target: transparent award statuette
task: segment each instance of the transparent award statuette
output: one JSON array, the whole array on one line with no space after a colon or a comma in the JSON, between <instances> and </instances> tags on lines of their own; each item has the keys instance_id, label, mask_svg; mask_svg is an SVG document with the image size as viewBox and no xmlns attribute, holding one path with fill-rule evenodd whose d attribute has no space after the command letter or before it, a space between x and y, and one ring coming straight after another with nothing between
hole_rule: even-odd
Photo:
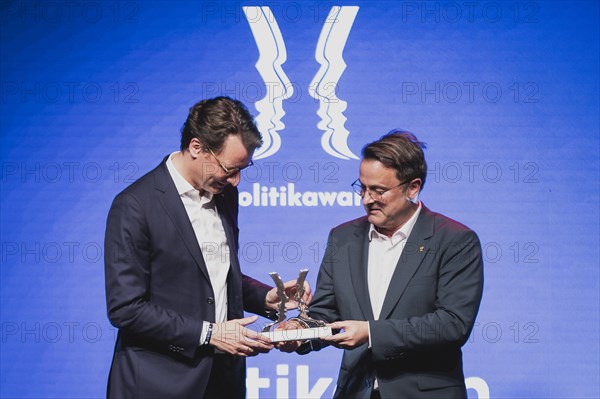
<instances>
[{"instance_id":1,"label":"transparent award statuette","mask_svg":"<svg viewBox=\"0 0 600 399\"><path fill-rule=\"evenodd\" d=\"M297 279L296 288L294 299L298 304L299 315L286 320L286 303L290 301L285 292L283 281L276 271L269 273L275 284L277 289L277 294L281 300L279 304L277 313L278 317L276 321L265 326L263 330L262 334L270 338L273 342L290 341L302 341L321 338L332 335L332 330L322 321L313 319L308 316L308 307L302 298L304 294L304 282L309 269L302 269ZM302 327L298 329L277 329L284 321L287 323L296 323Z\"/></svg>"}]
</instances>

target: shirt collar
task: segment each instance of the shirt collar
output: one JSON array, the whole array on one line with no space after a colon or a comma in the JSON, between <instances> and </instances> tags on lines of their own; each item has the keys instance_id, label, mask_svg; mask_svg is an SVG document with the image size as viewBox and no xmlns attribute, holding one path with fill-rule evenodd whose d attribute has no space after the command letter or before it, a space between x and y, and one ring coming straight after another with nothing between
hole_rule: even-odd
<instances>
[{"instance_id":1,"label":"shirt collar","mask_svg":"<svg viewBox=\"0 0 600 399\"><path fill-rule=\"evenodd\" d=\"M180 151L176 151L171 154L166 161L166 165L170 175L173 180L179 195L182 196L199 197L199 191L194 188L181 174L177 169L173 163L172 159L175 155L180 153ZM205 191L203 196L200 198L204 200L203 202L210 202L213 196L212 193Z\"/></svg>"},{"instance_id":2,"label":"shirt collar","mask_svg":"<svg viewBox=\"0 0 600 399\"><path fill-rule=\"evenodd\" d=\"M402 241L410 236L410 235L422 208L420 199L418 202L418 208L414 213L403 226L399 229L389 238L393 245ZM373 224L370 224L368 236L370 242L374 238L384 239L388 239L387 236L378 232Z\"/></svg>"}]
</instances>

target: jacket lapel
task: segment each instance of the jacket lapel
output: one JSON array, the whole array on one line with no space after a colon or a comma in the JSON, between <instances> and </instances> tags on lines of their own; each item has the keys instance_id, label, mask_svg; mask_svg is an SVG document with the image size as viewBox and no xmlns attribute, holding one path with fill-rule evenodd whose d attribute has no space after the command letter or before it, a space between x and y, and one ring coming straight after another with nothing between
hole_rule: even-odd
<instances>
[{"instance_id":1,"label":"jacket lapel","mask_svg":"<svg viewBox=\"0 0 600 399\"><path fill-rule=\"evenodd\" d=\"M228 319L233 319L243 317L243 310L244 308L242 296L243 286L243 278L237 253L238 242L236 230L237 230L237 221L235 216L237 208L237 190L230 188L233 186L227 186L223 193L219 194L214 197L215 205L222 223L225 232L227 244L229 249L229 255L230 265L227 277L227 283L228 307L227 314Z\"/></svg>"},{"instance_id":2,"label":"jacket lapel","mask_svg":"<svg viewBox=\"0 0 600 399\"><path fill-rule=\"evenodd\" d=\"M173 181L166 166L166 157L156 170L155 177L155 187L160 193L159 200L165 212L172 221L182 240L197 265L209 282L210 278L198 243L192 225Z\"/></svg>"},{"instance_id":3,"label":"jacket lapel","mask_svg":"<svg viewBox=\"0 0 600 399\"><path fill-rule=\"evenodd\" d=\"M434 223L433 214L422 204L421 211L404 248L391 279L382 308L379 319L382 320L388 318L404 292L409 282L417 270L428 251L429 251L428 240L433 235Z\"/></svg>"},{"instance_id":4,"label":"jacket lapel","mask_svg":"<svg viewBox=\"0 0 600 399\"><path fill-rule=\"evenodd\" d=\"M237 238L234 229L234 223L232 213L224 193L223 194L219 194L214 197L216 207L224 229L226 236L227 244L229 248L230 262L231 267L235 273L240 274L240 269L237 254ZM235 191L233 195L238 195Z\"/></svg>"},{"instance_id":5,"label":"jacket lapel","mask_svg":"<svg viewBox=\"0 0 600 399\"><path fill-rule=\"evenodd\" d=\"M369 243L368 236L369 224L364 217L356 226L354 233L357 238L352 242L361 243L357 245L350 245L348 249L349 264L352 283L354 287L354 292L357 298L365 320L373 320L374 318L368 288L367 270L368 262L368 251Z\"/></svg>"}]
</instances>

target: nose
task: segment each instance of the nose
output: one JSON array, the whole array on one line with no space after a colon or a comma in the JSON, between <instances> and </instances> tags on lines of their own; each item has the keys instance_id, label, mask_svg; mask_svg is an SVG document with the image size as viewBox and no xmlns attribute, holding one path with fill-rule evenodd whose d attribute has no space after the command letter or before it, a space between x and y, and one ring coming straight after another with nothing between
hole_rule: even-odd
<instances>
[{"instance_id":1,"label":"nose","mask_svg":"<svg viewBox=\"0 0 600 399\"><path fill-rule=\"evenodd\" d=\"M241 175L241 174L239 171L227 177L226 180L228 183L235 187L239 184Z\"/></svg>"},{"instance_id":2,"label":"nose","mask_svg":"<svg viewBox=\"0 0 600 399\"><path fill-rule=\"evenodd\" d=\"M371 192L367 190L364 194L365 194L362 199L363 205L367 205L372 203L375 202L371 196L370 193Z\"/></svg>"}]
</instances>

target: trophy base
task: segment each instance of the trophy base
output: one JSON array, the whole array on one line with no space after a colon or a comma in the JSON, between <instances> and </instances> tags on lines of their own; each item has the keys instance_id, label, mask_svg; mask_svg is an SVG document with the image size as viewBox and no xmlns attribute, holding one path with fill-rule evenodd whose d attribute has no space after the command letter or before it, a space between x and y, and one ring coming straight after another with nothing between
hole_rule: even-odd
<instances>
[{"instance_id":1,"label":"trophy base","mask_svg":"<svg viewBox=\"0 0 600 399\"><path fill-rule=\"evenodd\" d=\"M279 330L263 332L261 334L264 336L269 338L273 342L296 341L301 341L308 340L317 339L333 335L330 327L317 327L315 328L294 329L284 330Z\"/></svg>"}]
</instances>

